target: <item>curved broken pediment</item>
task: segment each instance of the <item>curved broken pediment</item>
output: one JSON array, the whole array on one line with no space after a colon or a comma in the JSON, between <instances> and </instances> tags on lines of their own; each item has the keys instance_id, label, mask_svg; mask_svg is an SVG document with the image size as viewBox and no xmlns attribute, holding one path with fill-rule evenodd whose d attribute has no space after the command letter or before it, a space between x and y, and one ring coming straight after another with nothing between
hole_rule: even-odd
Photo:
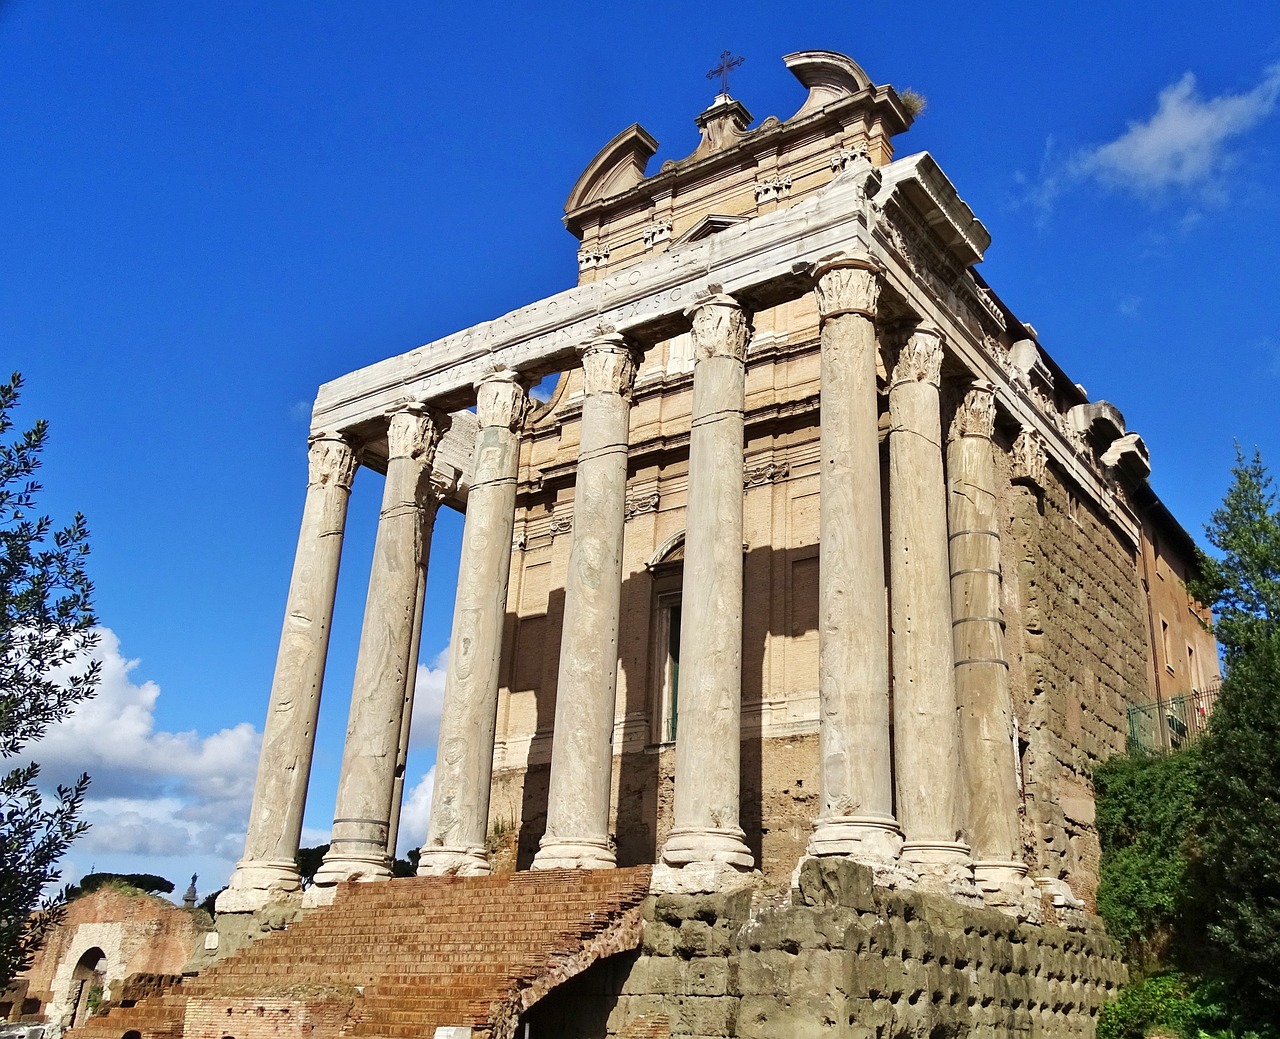
<instances>
[{"instance_id":1,"label":"curved broken pediment","mask_svg":"<svg viewBox=\"0 0 1280 1039\"><path fill-rule=\"evenodd\" d=\"M590 203L625 191L645 179L647 164L658 149L658 142L637 123L617 134L590 162L573 187L565 204L565 212L571 213Z\"/></svg>"},{"instance_id":2,"label":"curved broken pediment","mask_svg":"<svg viewBox=\"0 0 1280 1039\"><path fill-rule=\"evenodd\" d=\"M793 53L784 56L783 61L809 93L804 103L791 119L797 118L849 96L871 88L873 84L869 76L853 59L834 51L814 50Z\"/></svg>"}]
</instances>

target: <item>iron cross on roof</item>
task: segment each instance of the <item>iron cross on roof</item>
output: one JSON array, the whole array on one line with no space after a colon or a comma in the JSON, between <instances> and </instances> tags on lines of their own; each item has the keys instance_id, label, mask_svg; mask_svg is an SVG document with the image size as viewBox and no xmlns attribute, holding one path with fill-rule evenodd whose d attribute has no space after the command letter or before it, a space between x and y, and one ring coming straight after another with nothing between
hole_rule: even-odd
<instances>
[{"instance_id":1,"label":"iron cross on roof","mask_svg":"<svg viewBox=\"0 0 1280 1039\"><path fill-rule=\"evenodd\" d=\"M745 59L741 56L732 56L731 51L727 49L721 53L719 64L706 73L706 78L713 79L719 75L721 82L720 94L728 95L728 77L731 70L743 64Z\"/></svg>"}]
</instances>

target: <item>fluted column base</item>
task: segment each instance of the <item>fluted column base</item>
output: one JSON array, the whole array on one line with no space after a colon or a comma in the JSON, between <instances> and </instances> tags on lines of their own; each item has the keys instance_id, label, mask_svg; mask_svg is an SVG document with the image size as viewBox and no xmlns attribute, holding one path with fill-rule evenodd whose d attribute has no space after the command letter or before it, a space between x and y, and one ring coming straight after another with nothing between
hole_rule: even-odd
<instances>
[{"instance_id":1,"label":"fluted column base","mask_svg":"<svg viewBox=\"0 0 1280 1039\"><path fill-rule=\"evenodd\" d=\"M567 869L616 869L616 855L607 842L585 838L575 839L560 839L541 845L532 863L532 870Z\"/></svg>"},{"instance_id":2,"label":"fluted column base","mask_svg":"<svg viewBox=\"0 0 1280 1039\"><path fill-rule=\"evenodd\" d=\"M489 875L493 870L483 847L437 847L423 847L420 851L419 863L417 871L417 876L480 876Z\"/></svg>"},{"instance_id":3,"label":"fluted column base","mask_svg":"<svg viewBox=\"0 0 1280 1039\"><path fill-rule=\"evenodd\" d=\"M271 861L242 859L237 864L228 886L216 899L217 913L248 913L258 911L269 903L300 900L303 891L301 878L294 860Z\"/></svg>"},{"instance_id":4,"label":"fluted column base","mask_svg":"<svg viewBox=\"0 0 1280 1039\"><path fill-rule=\"evenodd\" d=\"M895 819L889 816L834 816L817 820L806 851L811 856L843 856L867 863L891 863L899 858L903 845L903 835Z\"/></svg>"}]
</instances>

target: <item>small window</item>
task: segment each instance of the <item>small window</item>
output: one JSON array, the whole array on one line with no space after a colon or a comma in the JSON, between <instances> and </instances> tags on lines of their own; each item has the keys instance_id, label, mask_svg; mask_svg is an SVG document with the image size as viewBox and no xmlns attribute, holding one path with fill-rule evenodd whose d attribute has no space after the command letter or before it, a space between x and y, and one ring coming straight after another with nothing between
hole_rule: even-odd
<instances>
[{"instance_id":1,"label":"small window","mask_svg":"<svg viewBox=\"0 0 1280 1039\"><path fill-rule=\"evenodd\" d=\"M1161 626L1162 650L1167 671L1171 675L1175 673L1174 658L1171 646L1170 631L1168 622L1161 618Z\"/></svg>"}]
</instances>

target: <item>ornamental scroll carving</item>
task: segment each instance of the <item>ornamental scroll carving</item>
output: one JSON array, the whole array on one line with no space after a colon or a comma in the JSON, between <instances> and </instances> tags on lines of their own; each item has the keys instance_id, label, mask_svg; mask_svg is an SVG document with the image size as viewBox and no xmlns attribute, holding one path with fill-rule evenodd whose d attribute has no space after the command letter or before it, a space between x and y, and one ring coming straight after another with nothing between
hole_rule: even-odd
<instances>
[{"instance_id":1,"label":"ornamental scroll carving","mask_svg":"<svg viewBox=\"0 0 1280 1039\"><path fill-rule=\"evenodd\" d=\"M640 514L657 511L660 500L660 493L655 490L648 493L626 498L624 509L625 518L629 520Z\"/></svg>"},{"instance_id":2,"label":"ornamental scroll carving","mask_svg":"<svg viewBox=\"0 0 1280 1039\"><path fill-rule=\"evenodd\" d=\"M435 420L430 412L421 405L410 405L393 412L389 419L387 433L388 459L407 458L428 464L440 437L442 423Z\"/></svg>"},{"instance_id":3,"label":"ornamental scroll carving","mask_svg":"<svg viewBox=\"0 0 1280 1039\"><path fill-rule=\"evenodd\" d=\"M920 328L910 335L900 349L892 372L891 383L914 382L927 382L935 388L939 387L943 352L941 334L938 330L930 328Z\"/></svg>"},{"instance_id":4,"label":"ornamental scroll carving","mask_svg":"<svg viewBox=\"0 0 1280 1039\"><path fill-rule=\"evenodd\" d=\"M498 369L483 376L476 381L477 399L477 417L481 427L498 426L514 430L521 425L530 407L530 399L518 373L507 369Z\"/></svg>"},{"instance_id":5,"label":"ornamental scroll carving","mask_svg":"<svg viewBox=\"0 0 1280 1039\"><path fill-rule=\"evenodd\" d=\"M978 380L966 394L956 409L947 437L951 441L964 437L979 437L988 439L992 437L996 412L993 386L984 380Z\"/></svg>"},{"instance_id":6,"label":"ornamental scroll carving","mask_svg":"<svg viewBox=\"0 0 1280 1039\"><path fill-rule=\"evenodd\" d=\"M1039 433L1029 427L1023 427L1013 444L1011 453L1012 473L1011 480L1016 483L1026 483L1042 489L1045 485L1047 456L1044 443Z\"/></svg>"},{"instance_id":7,"label":"ornamental scroll carving","mask_svg":"<svg viewBox=\"0 0 1280 1039\"><path fill-rule=\"evenodd\" d=\"M734 298L713 289L713 293L690 307L686 312L691 318L695 362L720 356L734 358L740 362L745 360L750 331L750 325L747 316Z\"/></svg>"},{"instance_id":8,"label":"ornamental scroll carving","mask_svg":"<svg viewBox=\"0 0 1280 1039\"><path fill-rule=\"evenodd\" d=\"M814 270L816 297L820 316L823 320L846 313L855 313L874 318L880 290L879 267L867 256L838 257L819 263Z\"/></svg>"},{"instance_id":9,"label":"ornamental scroll carving","mask_svg":"<svg viewBox=\"0 0 1280 1039\"><path fill-rule=\"evenodd\" d=\"M338 433L318 433L309 438L308 458L309 466L309 484L315 486L335 485L345 490L350 490L358 463L354 451L348 441Z\"/></svg>"},{"instance_id":10,"label":"ornamental scroll carving","mask_svg":"<svg viewBox=\"0 0 1280 1039\"><path fill-rule=\"evenodd\" d=\"M630 398L637 367L636 354L621 335L610 331L598 336L579 348L584 372L584 391L586 395L609 394Z\"/></svg>"},{"instance_id":11,"label":"ornamental scroll carving","mask_svg":"<svg viewBox=\"0 0 1280 1039\"><path fill-rule=\"evenodd\" d=\"M744 474L744 488L750 488L778 482L786 479L790 471L789 464L772 462L746 470Z\"/></svg>"},{"instance_id":12,"label":"ornamental scroll carving","mask_svg":"<svg viewBox=\"0 0 1280 1039\"><path fill-rule=\"evenodd\" d=\"M550 521L548 529L550 535L553 537L569 532L572 528L572 516L568 514L557 516L553 515Z\"/></svg>"}]
</instances>

